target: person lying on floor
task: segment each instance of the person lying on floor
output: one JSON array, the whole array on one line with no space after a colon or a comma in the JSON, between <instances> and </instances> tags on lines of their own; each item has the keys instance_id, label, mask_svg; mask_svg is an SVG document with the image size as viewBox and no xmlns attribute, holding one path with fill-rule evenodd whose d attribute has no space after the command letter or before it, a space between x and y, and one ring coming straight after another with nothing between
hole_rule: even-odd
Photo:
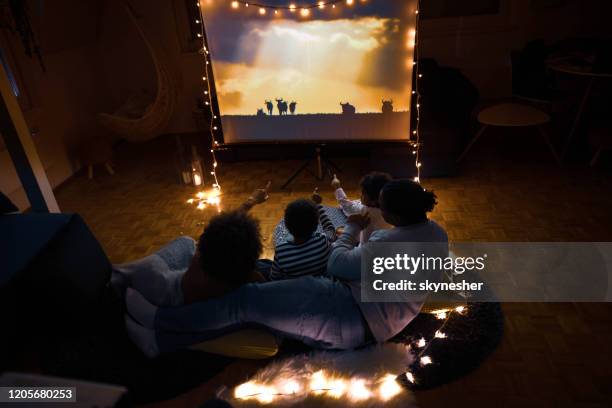
<instances>
[{"instance_id":1,"label":"person lying on floor","mask_svg":"<svg viewBox=\"0 0 612 408\"><path fill-rule=\"evenodd\" d=\"M131 339L150 357L190 346L247 325L262 326L282 336L299 340L311 347L329 349L351 349L374 342L385 342L403 330L420 311L425 297L409 302L362 302L360 294L361 252L365 246L358 246L359 232L366 228L369 222L368 214L352 214L348 218L344 233L333 245L325 277L308 276L262 283L248 283L221 297L178 307L156 307L136 290L128 289L126 296L127 311L126 326ZM447 234L438 224L427 218L427 212L431 212L436 203L435 193L424 190L419 184L409 180L396 180L388 182L381 192L380 203L383 216L394 228L374 232L369 241L388 242L431 242L443 244L445 255L436 251L435 256L448 256Z\"/></svg>"},{"instance_id":2,"label":"person lying on floor","mask_svg":"<svg viewBox=\"0 0 612 408\"><path fill-rule=\"evenodd\" d=\"M366 243L374 230L391 228L390 224L384 220L380 210L379 199L380 192L386 183L390 181L391 177L388 173L378 172L371 172L363 177L360 182L361 192L361 196L360 200L349 200L341 185L340 181L334 173L331 185L335 192L335 196L341 209L347 216L360 213L367 211L370 218L370 222L367 227L362 230L360 234L360 244Z\"/></svg>"},{"instance_id":3,"label":"person lying on floor","mask_svg":"<svg viewBox=\"0 0 612 408\"><path fill-rule=\"evenodd\" d=\"M325 272L331 248L331 244L336 238L336 232L322 205L322 198L316 188L311 199L298 199L288 204L284 213L284 223L291 235L286 241L279 243L275 246L274 261L264 260L258 261L258 270L271 280L285 279L308 275L318 275ZM320 223L323 233L316 232Z\"/></svg>"},{"instance_id":4,"label":"person lying on floor","mask_svg":"<svg viewBox=\"0 0 612 408\"><path fill-rule=\"evenodd\" d=\"M122 286L134 287L152 303L159 306L177 306L220 296L247 283L266 280L256 271L255 265L262 252L262 239L258 221L247 213L252 207L267 200L270 183L265 188L256 190L237 210L221 213L213 217L203 231L198 242L187 236L179 237L156 252L140 260L126 264L114 265L114 285L120 292Z\"/></svg>"}]
</instances>

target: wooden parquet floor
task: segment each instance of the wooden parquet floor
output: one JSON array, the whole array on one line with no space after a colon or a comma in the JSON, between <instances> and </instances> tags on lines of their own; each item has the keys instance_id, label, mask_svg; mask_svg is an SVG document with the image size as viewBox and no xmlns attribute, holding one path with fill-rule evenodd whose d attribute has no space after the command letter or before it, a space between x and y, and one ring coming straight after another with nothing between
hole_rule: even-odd
<instances>
[{"instance_id":1,"label":"wooden parquet floor","mask_svg":"<svg viewBox=\"0 0 612 408\"><path fill-rule=\"evenodd\" d=\"M503 153L485 144L480 151L475 148L456 177L424 180L425 187L436 191L440 203L431 217L445 227L452 241L612 241L612 172L605 166L595 171L580 163L558 169L543 151L521 156L517 152ZM503 304L507 330L501 345L487 361L475 371L453 383L431 390L416 393L421 407L467 406L472 407L612 407L612 304L566 304ZM111 177L98 170L98 176L91 182L82 173L64 184L56 194L63 212L79 212L100 241L112 262L123 262L144 256L180 234L197 237L207 219L217 211L213 208L200 211L186 204L195 191L178 184L172 157L174 147L172 137L140 145L122 145L117 149L116 164L117 175ZM289 200L309 195L316 183L310 175L299 177L288 192L278 188L300 162L279 160L230 163L220 164L219 174L223 189L222 208L236 207L254 189L272 179L273 185L269 202L254 209L253 214L260 219L266 242L266 254L271 255L271 233ZM216 384L241 380L251 363L236 362L218 378L165 405L191 406L211 395ZM337 160L344 170L342 179L349 193L357 198L357 182L363 171L363 159ZM326 202L333 202L333 194L329 185L320 185Z\"/></svg>"}]
</instances>

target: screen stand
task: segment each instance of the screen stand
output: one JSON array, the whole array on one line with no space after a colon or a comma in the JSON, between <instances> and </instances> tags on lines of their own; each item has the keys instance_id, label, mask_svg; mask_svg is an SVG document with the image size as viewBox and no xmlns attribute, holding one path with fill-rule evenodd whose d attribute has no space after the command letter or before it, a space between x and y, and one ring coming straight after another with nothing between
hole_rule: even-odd
<instances>
[{"instance_id":1,"label":"screen stand","mask_svg":"<svg viewBox=\"0 0 612 408\"><path fill-rule=\"evenodd\" d=\"M281 189L285 189L288 185L292 183L294 179L304 171L306 171L314 175L318 181L324 180L326 174L332 177L332 169L339 173L343 171L336 165L325 157L322 151L325 145L321 144L316 146L315 149L314 156L305 161L286 182L282 185ZM314 160L316 163L316 174L310 171L308 167Z\"/></svg>"}]
</instances>

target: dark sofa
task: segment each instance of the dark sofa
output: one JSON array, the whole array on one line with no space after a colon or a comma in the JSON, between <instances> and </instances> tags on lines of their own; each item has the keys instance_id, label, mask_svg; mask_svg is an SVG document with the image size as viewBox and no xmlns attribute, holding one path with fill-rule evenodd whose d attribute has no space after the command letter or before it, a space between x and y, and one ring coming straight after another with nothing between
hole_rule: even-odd
<instances>
[{"instance_id":1,"label":"dark sofa","mask_svg":"<svg viewBox=\"0 0 612 408\"><path fill-rule=\"evenodd\" d=\"M169 398L190 389L216 374L232 360L228 358L187 350L160 356L153 360L146 359L127 338L123 321L124 305L107 284L113 268L102 247L78 214L12 214L0 216L0 317L3 325L0 334L0 372L7 371L31 372L126 386L135 402L150 402Z\"/></svg>"}]
</instances>

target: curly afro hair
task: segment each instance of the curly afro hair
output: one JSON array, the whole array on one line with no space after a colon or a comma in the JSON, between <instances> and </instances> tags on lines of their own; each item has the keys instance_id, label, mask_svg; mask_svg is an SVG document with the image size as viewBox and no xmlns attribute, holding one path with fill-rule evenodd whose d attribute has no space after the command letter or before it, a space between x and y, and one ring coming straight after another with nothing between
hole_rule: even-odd
<instances>
[{"instance_id":1,"label":"curly afro hair","mask_svg":"<svg viewBox=\"0 0 612 408\"><path fill-rule=\"evenodd\" d=\"M427 219L427 212L431 212L437 203L436 196L432 191L427 191L418 183L408 179L399 179L390 181L382 188L380 200L381 210L385 213L392 215L400 221L400 225L407 225L421 222Z\"/></svg>"},{"instance_id":2,"label":"curly afro hair","mask_svg":"<svg viewBox=\"0 0 612 408\"><path fill-rule=\"evenodd\" d=\"M369 199L375 202L378 202L380 192L387 182L389 182L392 178L388 173L380 172L371 172L363 177L360 182L360 186L362 191Z\"/></svg>"},{"instance_id":3,"label":"curly afro hair","mask_svg":"<svg viewBox=\"0 0 612 408\"><path fill-rule=\"evenodd\" d=\"M285 224L289 232L296 238L300 240L309 238L316 231L319 221L319 217L316 205L313 201L306 199L298 199L288 204L285 210L284 217Z\"/></svg>"},{"instance_id":4,"label":"curly afro hair","mask_svg":"<svg viewBox=\"0 0 612 408\"><path fill-rule=\"evenodd\" d=\"M227 283L234 287L239 286L249 281L256 263L262 252L262 241L260 227L257 220L245 212L241 211L231 211L222 213L212 218L200 237L198 245L200 256L200 265L203 271L219 280Z\"/></svg>"}]
</instances>

